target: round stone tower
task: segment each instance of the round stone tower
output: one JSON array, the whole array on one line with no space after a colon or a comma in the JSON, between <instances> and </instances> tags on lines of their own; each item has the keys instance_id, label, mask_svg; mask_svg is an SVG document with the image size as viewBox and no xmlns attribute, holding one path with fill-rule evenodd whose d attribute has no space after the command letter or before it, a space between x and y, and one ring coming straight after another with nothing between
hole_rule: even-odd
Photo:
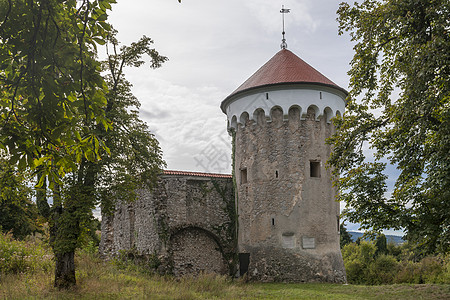
<instances>
[{"instance_id":1,"label":"round stone tower","mask_svg":"<svg viewBox=\"0 0 450 300\"><path fill-rule=\"evenodd\" d=\"M331 119L344 112L347 92L335 84L287 49L282 49L221 103L221 109L227 115L229 131L233 134L235 146L234 154L234 169L237 191L236 204L238 215L238 243L240 274L246 274L250 279L264 281L323 282L346 282L345 272L339 244L339 204L335 201L336 189L332 184L331 171L324 166L332 148L324 142L335 131Z\"/></svg>"}]
</instances>

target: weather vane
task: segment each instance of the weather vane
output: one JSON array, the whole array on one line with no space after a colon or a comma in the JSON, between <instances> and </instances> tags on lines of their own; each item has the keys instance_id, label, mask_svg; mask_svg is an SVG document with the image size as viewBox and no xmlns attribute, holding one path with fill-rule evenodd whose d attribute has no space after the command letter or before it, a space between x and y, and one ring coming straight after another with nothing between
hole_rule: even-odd
<instances>
[{"instance_id":1,"label":"weather vane","mask_svg":"<svg viewBox=\"0 0 450 300\"><path fill-rule=\"evenodd\" d=\"M284 14L289 13L290 11L290 9L286 9L285 10L284 5L282 5L282 10L281 8L280 12L282 15L282 27L283 25L282 38L281 49L286 49L287 47L287 45L285 37L285 29Z\"/></svg>"}]
</instances>

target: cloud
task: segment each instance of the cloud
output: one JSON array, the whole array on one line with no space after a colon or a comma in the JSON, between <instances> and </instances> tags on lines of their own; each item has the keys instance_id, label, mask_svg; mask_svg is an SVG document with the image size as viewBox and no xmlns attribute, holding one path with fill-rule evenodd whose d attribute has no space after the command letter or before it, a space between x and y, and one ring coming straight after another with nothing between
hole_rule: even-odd
<instances>
[{"instance_id":1,"label":"cloud","mask_svg":"<svg viewBox=\"0 0 450 300\"><path fill-rule=\"evenodd\" d=\"M156 119L160 120L161 119L170 118L171 116L169 112L159 110L151 112L151 111L141 108L139 110L139 114L142 118L147 119Z\"/></svg>"},{"instance_id":2,"label":"cloud","mask_svg":"<svg viewBox=\"0 0 450 300\"><path fill-rule=\"evenodd\" d=\"M243 2L243 3L248 9L251 17L255 18L258 22L261 28L267 33L273 34L278 33L281 37L282 27L282 18L280 11L283 4L285 8L292 10L291 12L285 15L285 26L287 33L290 29L290 32L298 31L303 32L314 32L318 25L318 22L311 16L310 11L311 1L297 1L293 0L277 1L270 1L262 3L261 1L252 0Z\"/></svg>"},{"instance_id":3,"label":"cloud","mask_svg":"<svg viewBox=\"0 0 450 300\"><path fill-rule=\"evenodd\" d=\"M171 169L207 171L205 166L198 162L201 157L205 158L207 152L217 148L222 157L231 155L230 144L223 143L229 139L226 129L226 117L220 110L220 102L249 77L278 51L281 40L281 4L292 10L286 17L287 41L290 49L309 63L338 83L347 81L345 60L339 50L334 13L340 0L310 0L300 1L290 0L280 1L196 0L184 1L181 5L175 0L130 0L114 5L111 20L118 32L118 39L127 45L145 35L153 38L155 48L170 59L160 69L152 70L147 65L136 69L130 68L125 70L127 78L134 85L132 90L141 103L140 115L148 124L161 143L165 158ZM226 165L227 172L231 172L231 165ZM346 78L340 80L335 77Z\"/></svg>"}]
</instances>

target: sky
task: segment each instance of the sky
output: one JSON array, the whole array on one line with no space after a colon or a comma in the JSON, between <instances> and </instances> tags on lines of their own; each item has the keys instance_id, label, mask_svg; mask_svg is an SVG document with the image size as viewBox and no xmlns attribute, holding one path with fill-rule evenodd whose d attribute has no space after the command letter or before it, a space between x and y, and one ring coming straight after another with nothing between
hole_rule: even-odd
<instances>
[{"instance_id":1,"label":"sky","mask_svg":"<svg viewBox=\"0 0 450 300\"><path fill-rule=\"evenodd\" d=\"M288 49L304 60L339 86L348 89L349 78L347 74L353 54L353 47L348 34L338 36L337 10L342 0L221 0L183 0L181 4L176 0L118 0L109 16L110 22L118 32L118 40L126 46L145 35L153 39L155 49L170 59L161 68L154 70L147 65L125 69L126 78L133 84L133 93L141 101L140 116L159 140L168 169L173 170L225 173L231 173L231 139L228 134L226 116L220 109L220 103L258 69L280 50L282 26L281 7L290 8L290 13L285 15L285 27ZM351 230L356 230L358 225L347 226Z\"/></svg>"},{"instance_id":2,"label":"sky","mask_svg":"<svg viewBox=\"0 0 450 300\"><path fill-rule=\"evenodd\" d=\"M347 36L338 36L336 13L340 0L269 0L226 0L183 0L181 4L176 0L119 0L110 15L110 21L118 31L118 40L127 45L145 35L153 39L155 49L170 60L154 71L145 65L137 69L127 68L126 77L133 85L133 93L141 102L140 115L160 142L168 169L220 173L231 173L231 140L226 130L226 116L220 109L220 103L259 68L280 50L282 26L280 10L283 5L291 10L285 17L285 29L288 48L341 87L348 88L347 72L352 55L352 47Z\"/></svg>"}]
</instances>

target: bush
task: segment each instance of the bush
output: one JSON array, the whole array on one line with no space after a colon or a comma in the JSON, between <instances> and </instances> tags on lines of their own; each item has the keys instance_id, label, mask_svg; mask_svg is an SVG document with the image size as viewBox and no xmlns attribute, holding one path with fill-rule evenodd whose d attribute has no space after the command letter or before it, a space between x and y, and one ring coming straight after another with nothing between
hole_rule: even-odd
<instances>
[{"instance_id":1,"label":"bush","mask_svg":"<svg viewBox=\"0 0 450 300\"><path fill-rule=\"evenodd\" d=\"M394 282L395 283L420 283L420 278L418 264L411 261L402 261L399 266L399 270L395 277Z\"/></svg>"},{"instance_id":2,"label":"bush","mask_svg":"<svg viewBox=\"0 0 450 300\"><path fill-rule=\"evenodd\" d=\"M342 253L347 275L347 281L352 284L387 284L398 283L431 284L435 283L446 284L450 284L450 254L444 257L438 256L428 256L422 258L412 250L412 245L405 244L401 246L388 245L387 250L390 254L384 254L376 255L376 247L373 242L361 241L359 245L355 243L345 245L342 249ZM397 256L391 255L396 254Z\"/></svg>"},{"instance_id":3,"label":"bush","mask_svg":"<svg viewBox=\"0 0 450 300\"><path fill-rule=\"evenodd\" d=\"M382 254L384 255L377 256L375 260L368 267L367 277L366 280L368 284L392 284L396 275L398 272L398 263L396 259L392 255L388 255Z\"/></svg>"},{"instance_id":4,"label":"bush","mask_svg":"<svg viewBox=\"0 0 450 300\"><path fill-rule=\"evenodd\" d=\"M360 261L356 260L352 261L345 262L345 268L347 277L347 281L352 284L364 284L366 280L365 279L365 267Z\"/></svg>"},{"instance_id":5,"label":"bush","mask_svg":"<svg viewBox=\"0 0 450 300\"><path fill-rule=\"evenodd\" d=\"M157 254L141 254L134 248L127 250L120 250L118 255L111 262L120 269L139 272L139 273L150 274L155 274L161 264L161 261Z\"/></svg>"},{"instance_id":6,"label":"bush","mask_svg":"<svg viewBox=\"0 0 450 300\"><path fill-rule=\"evenodd\" d=\"M359 245L355 243L348 244L343 247L342 252L345 267L347 276L347 282L354 284L362 284L367 283L368 269L369 265L373 262L376 249L372 243L364 241L361 241Z\"/></svg>"},{"instance_id":7,"label":"bush","mask_svg":"<svg viewBox=\"0 0 450 300\"><path fill-rule=\"evenodd\" d=\"M42 243L34 241L24 242L26 241L17 241L13 239L11 234L6 234L0 233L0 273L6 274L13 273L17 273L34 272L40 270L50 271L53 267L52 255L49 255L49 251L43 247Z\"/></svg>"},{"instance_id":8,"label":"bush","mask_svg":"<svg viewBox=\"0 0 450 300\"><path fill-rule=\"evenodd\" d=\"M443 268L443 272L438 278L438 282L436 283L441 283L450 284L450 254L449 254L444 258Z\"/></svg>"},{"instance_id":9,"label":"bush","mask_svg":"<svg viewBox=\"0 0 450 300\"><path fill-rule=\"evenodd\" d=\"M420 261L419 264L419 268L420 274L422 278L423 283L436 283L440 280L437 279L444 273L444 268L442 259L438 257L426 257Z\"/></svg>"},{"instance_id":10,"label":"bush","mask_svg":"<svg viewBox=\"0 0 450 300\"><path fill-rule=\"evenodd\" d=\"M397 258L397 260L400 256L402 251L402 245L397 245L393 242L389 242L387 245L387 249L388 253L389 254Z\"/></svg>"}]
</instances>

